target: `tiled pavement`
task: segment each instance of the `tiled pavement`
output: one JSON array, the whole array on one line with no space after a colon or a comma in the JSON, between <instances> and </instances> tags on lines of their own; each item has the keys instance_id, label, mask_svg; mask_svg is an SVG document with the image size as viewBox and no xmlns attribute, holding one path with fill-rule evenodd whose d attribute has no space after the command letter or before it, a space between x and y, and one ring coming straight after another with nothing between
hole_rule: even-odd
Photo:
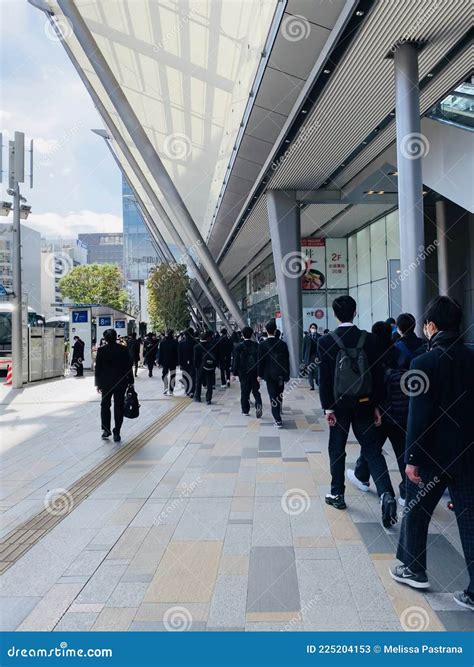
<instances>
[{"instance_id":1,"label":"tiled pavement","mask_svg":"<svg viewBox=\"0 0 474 667\"><path fill-rule=\"evenodd\" d=\"M425 594L395 584L387 573L394 556L398 530L386 531L380 525L376 494L347 489L348 512L340 512L323 504L328 487L327 434L316 394L297 382L285 397L284 430L274 430L267 405L262 420L240 415L237 382L229 390L216 390L214 406L192 404L153 438L4 574L0 584L3 630L335 630L472 629L472 615L453 605L451 591L465 586L466 576L454 516L441 503L436 511L430 534L429 569L433 588ZM23 390L23 409L15 398L7 407L6 417L27 414L33 398L35 433L18 434L5 455L9 466L4 466L4 525L9 525L42 507L42 495L53 485L66 486L109 454L112 446L102 444L96 434L92 383L90 377L82 381L80 405L49 412L44 420L49 424L50 439L41 430L40 387ZM174 402L161 397L161 381L139 378L144 418L127 424L128 432L143 428ZM73 379L55 383L64 401L75 392ZM357 444L348 444L348 464L357 458ZM389 454L390 467L396 480L396 466ZM45 404L54 394L52 385L44 400Z\"/></svg>"}]
</instances>

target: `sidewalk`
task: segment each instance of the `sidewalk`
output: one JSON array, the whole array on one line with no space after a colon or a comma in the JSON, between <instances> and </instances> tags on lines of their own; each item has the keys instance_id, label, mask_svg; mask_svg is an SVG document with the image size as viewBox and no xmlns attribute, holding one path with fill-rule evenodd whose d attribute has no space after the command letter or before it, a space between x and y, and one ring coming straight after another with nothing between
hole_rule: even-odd
<instances>
[{"instance_id":1,"label":"sidewalk","mask_svg":"<svg viewBox=\"0 0 474 667\"><path fill-rule=\"evenodd\" d=\"M214 406L191 403L4 573L0 592L4 614L2 630L399 630L419 629L435 631L471 629L472 617L452 603L452 592L465 586L466 576L453 514L441 503L435 513L430 535L429 572L433 588L426 594L395 584L387 574L397 545L398 527L388 532L381 527L377 495L346 488L347 512L339 512L323 503L328 487L327 433L316 392L310 392L303 382L285 395L284 430L273 429L265 392L263 419L240 415L238 381L229 389L216 391ZM8 403L2 420L13 440L4 439L3 525L11 527L43 507L45 491L56 485L67 489L72 482L103 459L115 446L101 442L98 427L98 406L90 378L83 380L69 379L27 389ZM163 397L161 380L145 378L143 370L137 384L143 417L127 424L126 440L180 401ZM348 444L347 466L357 459L358 445ZM390 467L397 482L396 462L389 456ZM26 415L26 423L18 426L19 412Z\"/></svg>"}]
</instances>

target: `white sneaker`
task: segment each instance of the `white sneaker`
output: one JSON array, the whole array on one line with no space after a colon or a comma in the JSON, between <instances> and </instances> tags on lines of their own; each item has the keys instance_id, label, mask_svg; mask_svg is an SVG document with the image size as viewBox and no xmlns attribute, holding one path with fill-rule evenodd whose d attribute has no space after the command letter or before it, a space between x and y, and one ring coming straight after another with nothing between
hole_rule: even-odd
<instances>
[{"instance_id":1,"label":"white sneaker","mask_svg":"<svg viewBox=\"0 0 474 667\"><path fill-rule=\"evenodd\" d=\"M347 469L346 474L349 481L360 490L364 492L368 492L370 487L370 482L368 483L364 483L362 482L357 478L353 469Z\"/></svg>"},{"instance_id":2,"label":"white sneaker","mask_svg":"<svg viewBox=\"0 0 474 667\"><path fill-rule=\"evenodd\" d=\"M403 507L405 507L406 503L405 499L401 497L399 497L398 500L399 505Z\"/></svg>"},{"instance_id":3,"label":"white sneaker","mask_svg":"<svg viewBox=\"0 0 474 667\"><path fill-rule=\"evenodd\" d=\"M221 389L225 389L226 388L226 384L221 384Z\"/></svg>"}]
</instances>

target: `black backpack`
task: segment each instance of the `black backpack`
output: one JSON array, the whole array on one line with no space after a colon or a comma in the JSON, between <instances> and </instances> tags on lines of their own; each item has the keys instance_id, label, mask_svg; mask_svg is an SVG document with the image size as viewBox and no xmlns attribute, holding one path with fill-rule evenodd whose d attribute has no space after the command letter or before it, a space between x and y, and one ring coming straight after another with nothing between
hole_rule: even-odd
<instances>
[{"instance_id":1,"label":"black backpack","mask_svg":"<svg viewBox=\"0 0 474 667\"><path fill-rule=\"evenodd\" d=\"M211 372L215 371L217 365L217 361L215 355L209 350L205 350L202 360L201 367L202 371Z\"/></svg>"},{"instance_id":2,"label":"black backpack","mask_svg":"<svg viewBox=\"0 0 474 667\"><path fill-rule=\"evenodd\" d=\"M257 343L251 343L249 346L243 343L240 350L240 354L239 373L244 375L253 372L257 373L257 351L258 353Z\"/></svg>"},{"instance_id":3,"label":"black backpack","mask_svg":"<svg viewBox=\"0 0 474 667\"><path fill-rule=\"evenodd\" d=\"M346 347L339 336L334 331L329 333L335 341L339 348L336 358L334 381L334 396L336 400L345 399L358 402L362 399L368 399L372 392L372 378L366 353L363 348L366 338L367 332L362 331L357 344L355 348L350 348Z\"/></svg>"},{"instance_id":4,"label":"black backpack","mask_svg":"<svg viewBox=\"0 0 474 667\"><path fill-rule=\"evenodd\" d=\"M129 384L127 388L125 395L124 404L124 417L131 419L137 418L139 415L139 411L140 405L138 400L138 396L132 384Z\"/></svg>"}]
</instances>

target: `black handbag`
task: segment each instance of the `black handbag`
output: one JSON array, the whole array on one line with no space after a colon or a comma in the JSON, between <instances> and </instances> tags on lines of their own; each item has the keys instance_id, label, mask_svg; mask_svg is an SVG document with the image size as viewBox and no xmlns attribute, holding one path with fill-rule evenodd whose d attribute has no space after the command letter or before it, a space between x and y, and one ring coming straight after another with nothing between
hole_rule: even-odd
<instances>
[{"instance_id":1,"label":"black handbag","mask_svg":"<svg viewBox=\"0 0 474 667\"><path fill-rule=\"evenodd\" d=\"M124 417L131 419L136 419L139 415L139 411L140 405L138 400L138 396L134 388L133 384L129 384L126 390L124 401Z\"/></svg>"}]
</instances>

